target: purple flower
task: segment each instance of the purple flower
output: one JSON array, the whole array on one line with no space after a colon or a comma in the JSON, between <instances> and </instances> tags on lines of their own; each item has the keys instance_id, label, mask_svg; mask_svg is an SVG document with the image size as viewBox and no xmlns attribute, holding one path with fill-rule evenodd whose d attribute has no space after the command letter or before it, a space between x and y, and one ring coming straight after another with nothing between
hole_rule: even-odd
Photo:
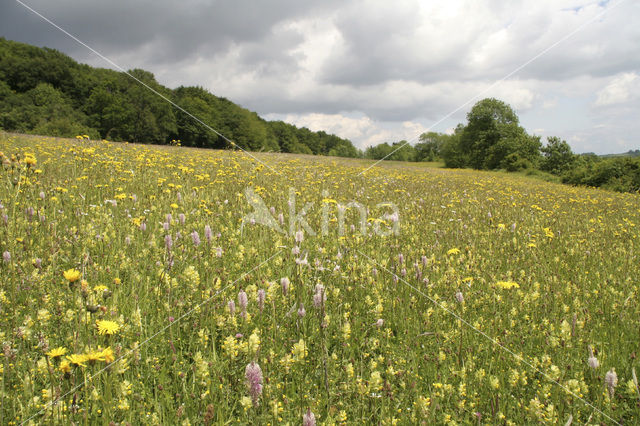
<instances>
[{"instance_id":1,"label":"purple flower","mask_svg":"<svg viewBox=\"0 0 640 426\"><path fill-rule=\"evenodd\" d=\"M303 304L301 303L300 302L299 308L297 312L299 317L302 318L306 315L306 311Z\"/></svg>"},{"instance_id":2,"label":"purple flower","mask_svg":"<svg viewBox=\"0 0 640 426\"><path fill-rule=\"evenodd\" d=\"M303 417L303 426L316 426L316 421L315 416L311 411L309 407Z\"/></svg>"},{"instance_id":3,"label":"purple flower","mask_svg":"<svg viewBox=\"0 0 640 426\"><path fill-rule=\"evenodd\" d=\"M290 280L286 277L283 278L281 278L281 285L284 297L285 296L286 296L288 292L289 288Z\"/></svg>"},{"instance_id":4,"label":"purple flower","mask_svg":"<svg viewBox=\"0 0 640 426\"><path fill-rule=\"evenodd\" d=\"M185 214L181 213L179 215L179 220L180 224L184 225L184 224L186 220Z\"/></svg>"},{"instance_id":5,"label":"purple flower","mask_svg":"<svg viewBox=\"0 0 640 426\"><path fill-rule=\"evenodd\" d=\"M241 315L245 320L247 315L248 298L247 293L243 290L241 290L238 294L238 304L241 310Z\"/></svg>"},{"instance_id":6,"label":"purple flower","mask_svg":"<svg viewBox=\"0 0 640 426\"><path fill-rule=\"evenodd\" d=\"M261 369L259 365L254 362L252 362L246 366L245 372L246 384L254 406L258 406L260 397L262 392L262 385L263 377Z\"/></svg>"},{"instance_id":7,"label":"purple flower","mask_svg":"<svg viewBox=\"0 0 640 426\"><path fill-rule=\"evenodd\" d=\"M164 222L163 225L163 229L166 231L168 231L170 227L170 223L168 222Z\"/></svg>"},{"instance_id":8,"label":"purple flower","mask_svg":"<svg viewBox=\"0 0 640 426\"><path fill-rule=\"evenodd\" d=\"M262 312L264 308L264 305L266 297L266 293L264 289L259 289L257 295L257 299L258 305L260 312Z\"/></svg>"},{"instance_id":9,"label":"purple flower","mask_svg":"<svg viewBox=\"0 0 640 426\"><path fill-rule=\"evenodd\" d=\"M9 263L11 260L11 255L9 251L4 251L3 254L3 260L5 263Z\"/></svg>"},{"instance_id":10,"label":"purple flower","mask_svg":"<svg viewBox=\"0 0 640 426\"><path fill-rule=\"evenodd\" d=\"M460 303L463 303L464 301L464 297L462 293L463 292L458 291L455 295L456 300Z\"/></svg>"},{"instance_id":11,"label":"purple flower","mask_svg":"<svg viewBox=\"0 0 640 426\"><path fill-rule=\"evenodd\" d=\"M191 235L193 242L194 246L199 246L201 241L199 235L197 231L193 231Z\"/></svg>"},{"instance_id":12,"label":"purple flower","mask_svg":"<svg viewBox=\"0 0 640 426\"><path fill-rule=\"evenodd\" d=\"M313 303L315 308L321 308L326 300L326 295L324 287L322 284L317 284L315 287L315 292L313 298Z\"/></svg>"},{"instance_id":13,"label":"purple flower","mask_svg":"<svg viewBox=\"0 0 640 426\"><path fill-rule=\"evenodd\" d=\"M173 242L172 238L170 234L167 234L165 237L165 244L167 249L170 250L171 250L173 243Z\"/></svg>"},{"instance_id":14,"label":"purple flower","mask_svg":"<svg viewBox=\"0 0 640 426\"><path fill-rule=\"evenodd\" d=\"M613 398L615 391L615 389L618 383L618 378L614 368L613 367L606 373L605 378L605 384L611 398Z\"/></svg>"},{"instance_id":15,"label":"purple flower","mask_svg":"<svg viewBox=\"0 0 640 426\"><path fill-rule=\"evenodd\" d=\"M209 225L205 225L204 232L205 237L207 241L207 243L210 243L212 238L212 231Z\"/></svg>"},{"instance_id":16,"label":"purple flower","mask_svg":"<svg viewBox=\"0 0 640 426\"><path fill-rule=\"evenodd\" d=\"M216 248L216 257L222 257L223 251L221 247L217 247L219 248Z\"/></svg>"},{"instance_id":17,"label":"purple flower","mask_svg":"<svg viewBox=\"0 0 640 426\"><path fill-rule=\"evenodd\" d=\"M236 307L235 306L235 302L232 300L231 299L228 303L228 307L230 312L230 315L233 316L235 315L235 311Z\"/></svg>"},{"instance_id":18,"label":"purple flower","mask_svg":"<svg viewBox=\"0 0 640 426\"><path fill-rule=\"evenodd\" d=\"M146 232L147 225L146 227L146 222L142 222L141 224L140 222L140 230L144 232L145 230Z\"/></svg>"}]
</instances>

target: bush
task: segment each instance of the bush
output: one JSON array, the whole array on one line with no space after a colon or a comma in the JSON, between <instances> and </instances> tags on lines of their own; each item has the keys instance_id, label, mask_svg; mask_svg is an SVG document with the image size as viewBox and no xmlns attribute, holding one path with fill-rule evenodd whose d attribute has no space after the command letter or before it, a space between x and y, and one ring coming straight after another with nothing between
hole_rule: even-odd
<instances>
[{"instance_id":1,"label":"bush","mask_svg":"<svg viewBox=\"0 0 640 426\"><path fill-rule=\"evenodd\" d=\"M530 160L526 158L521 157L518 153L512 153L507 155L501 163L501 167L510 172L520 171L534 168Z\"/></svg>"}]
</instances>

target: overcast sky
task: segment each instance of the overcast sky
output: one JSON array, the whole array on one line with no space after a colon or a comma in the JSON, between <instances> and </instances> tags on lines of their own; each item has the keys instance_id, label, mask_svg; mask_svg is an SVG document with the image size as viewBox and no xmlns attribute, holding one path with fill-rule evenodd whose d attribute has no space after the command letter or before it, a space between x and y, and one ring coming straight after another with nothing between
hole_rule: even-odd
<instances>
[{"instance_id":1,"label":"overcast sky","mask_svg":"<svg viewBox=\"0 0 640 426\"><path fill-rule=\"evenodd\" d=\"M554 135L565 138L576 152L613 153L640 147L640 0L465 0L432 1L286 0L171 0L59 0L21 0L125 69L143 68L154 73L158 81L167 86L199 85L259 113L265 119L276 119L349 138L360 148L386 141L415 140L423 131L451 131L477 100L491 96L506 101L515 109L527 131L544 137ZM107 68L109 64L14 0L2 0L0 7L0 37L62 50L78 61ZM547 52L527 63L548 48Z\"/></svg>"}]
</instances>

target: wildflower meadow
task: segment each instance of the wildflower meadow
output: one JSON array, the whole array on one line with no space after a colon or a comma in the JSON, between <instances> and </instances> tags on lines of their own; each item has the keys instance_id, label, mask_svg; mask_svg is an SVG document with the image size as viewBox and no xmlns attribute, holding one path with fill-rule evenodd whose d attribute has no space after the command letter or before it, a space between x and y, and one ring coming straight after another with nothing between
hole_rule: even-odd
<instances>
[{"instance_id":1,"label":"wildflower meadow","mask_svg":"<svg viewBox=\"0 0 640 426\"><path fill-rule=\"evenodd\" d=\"M329 157L213 150L94 141L83 137L72 140L2 134L0 138L0 379L0 424L260 424L267 425L402 424L637 424L640 417L640 391L637 378L640 350L639 262L640 200L638 195L559 185L505 173L439 169L418 163L373 162Z\"/></svg>"}]
</instances>

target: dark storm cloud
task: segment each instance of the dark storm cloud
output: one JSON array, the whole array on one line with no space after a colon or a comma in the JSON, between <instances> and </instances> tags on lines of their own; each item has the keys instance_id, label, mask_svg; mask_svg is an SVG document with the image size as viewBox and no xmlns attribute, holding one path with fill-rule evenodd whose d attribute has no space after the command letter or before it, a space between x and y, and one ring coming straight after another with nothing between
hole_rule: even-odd
<instances>
[{"instance_id":1,"label":"dark storm cloud","mask_svg":"<svg viewBox=\"0 0 640 426\"><path fill-rule=\"evenodd\" d=\"M521 113L536 110L530 117L550 117L542 112L547 99L573 99L585 110L596 101L596 93L618 81L621 75L640 76L640 1L627 1L605 4L587 0L482 0L451 0L447 2L419 0L311 0L238 0L133 1L24 0L29 5L124 68L143 68L154 73L161 83L171 87L197 84L261 114L296 116L303 123L305 114L314 116L315 123L327 124L322 114L337 120L344 113L344 128L378 122L397 123L399 131L413 129L407 120L428 126L459 107L450 119L461 122L477 96L495 96L508 102ZM15 1L7 0L0 4L0 37L58 49L79 61L105 67L109 65ZM636 122L634 112L614 105L637 105L636 98L621 98L615 84L597 101L607 100L611 113L606 122L610 129ZM572 131L567 123L587 121L584 115L560 101L552 131L563 136ZM532 62L528 61L578 28L582 29ZM527 62L525 68L495 87L491 85ZM549 127L532 119L533 127ZM585 130L582 140L597 131ZM368 139L354 141L363 147ZM594 115L604 114L603 109L596 109ZM620 136L631 145L630 136Z\"/></svg>"},{"instance_id":2,"label":"dark storm cloud","mask_svg":"<svg viewBox=\"0 0 640 426\"><path fill-rule=\"evenodd\" d=\"M256 2L247 0L206 2L202 1L126 1L120 0L104 2L86 1L66 1L58 2L26 0L25 3L81 40L107 56L114 53L131 52L141 49L152 52L145 60L150 65L182 61L189 58L218 54L243 43L258 42L268 36L274 25L286 20L292 19L315 8L313 4L294 0L280 0L265 2ZM0 19L0 35L10 39L55 48L78 58L89 58L90 52L16 2L6 0ZM329 2L319 2L318 9L330 7Z\"/></svg>"}]
</instances>

